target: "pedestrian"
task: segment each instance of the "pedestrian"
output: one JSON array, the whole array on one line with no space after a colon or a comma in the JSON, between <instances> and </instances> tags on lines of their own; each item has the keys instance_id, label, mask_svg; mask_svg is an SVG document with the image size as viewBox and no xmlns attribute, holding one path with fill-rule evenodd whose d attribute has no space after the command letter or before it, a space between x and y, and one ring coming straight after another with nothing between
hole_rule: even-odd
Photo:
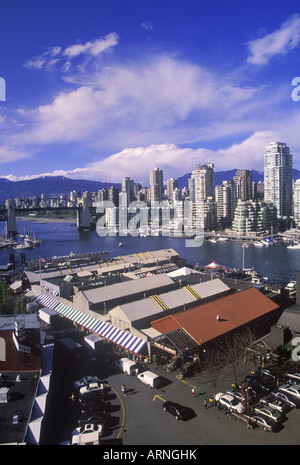
<instances>
[{"instance_id":1,"label":"pedestrian","mask_svg":"<svg viewBox=\"0 0 300 465\"><path fill-rule=\"evenodd\" d=\"M204 399L204 405L206 409L208 408L207 399Z\"/></svg>"},{"instance_id":2,"label":"pedestrian","mask_svg":"<svg viewBox=\"0 0 300 465\"><path fill-rule=\"evenodd\" d=\"M192 388L192 393L193 399L195 396L195 390L196 389Z\"/></svg>"},{"instance_id":3,"label":"pedestrian","mask_svg":"<svg viewBox=\"0 0 300 465\"><path fill-rule=\"evenodd\" d=\"M125 385L123 384L121 387L121 389L123 393L124 396L128 395L126 393L127 390Z\"/></svg>"}]
</instances>

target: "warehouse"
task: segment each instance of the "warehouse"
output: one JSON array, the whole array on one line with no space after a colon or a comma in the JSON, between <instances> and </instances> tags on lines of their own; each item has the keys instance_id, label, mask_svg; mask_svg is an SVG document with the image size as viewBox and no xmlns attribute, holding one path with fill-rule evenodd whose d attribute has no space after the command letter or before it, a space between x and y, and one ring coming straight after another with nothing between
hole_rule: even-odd
<instances>
[{"instance_id":1,"label":"warehouse","mask_svg":"<svg viewBox=\"0 0 300 465\"><path fill-rule=\"evenodd\" d=\"M149 325L152 320L163 314L164 316L180 310L186 309L199 303L200 301L205 302L207 299L222 295L226 293L231 292L230 288L218 279L210 281L188 285L164 293L154 294L147 298L124 304L119 305L108 312L111 323L118 327L131 329L133 327L141 329Z\"/></svg>"},{"instance_id":2,"label":"warehouse","mask_svg":"<svg viewBox=\"0 0 300 465\"><path fill-rule=\"evenodd\" d=\"M120 304L121 304L144 298L156 293L166 292L175 287L175 283L171 278L164 274L162 274L119 283L108 286L78 292L73 299L73 306L77 309L84 312L92 311L102 313Z\"/></svg>"},{"instance_id":3,"label":"warehouse","mask_svg":"<svg viewBox=\"0 0 300 465\"><path fill-rule=\"evenodd\" d=\"M257 336L262 336L270 332L271 326L277 322L280 315L281 311L277 304L265 296L258 290L252 287L247 289L236 292L202 305L199 305L188 310L164 317L151 322L151 327L161 334L154 337L151 343L155 346L183 357L192 351L200 353L226 337L233 334L241 329L248 328Z\"/></svg>"}]
</instances>

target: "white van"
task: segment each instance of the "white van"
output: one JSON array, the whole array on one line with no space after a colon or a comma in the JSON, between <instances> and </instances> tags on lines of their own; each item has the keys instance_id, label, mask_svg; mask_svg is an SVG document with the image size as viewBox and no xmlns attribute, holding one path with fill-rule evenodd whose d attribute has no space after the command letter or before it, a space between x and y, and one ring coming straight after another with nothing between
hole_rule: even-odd
<instances>
[{"instance_id":1,"label":"white van","mask_svg":"<svg viewBox=\"0 0 300 465\"><path fill-rule=\"evenodd\" d=\"M157 387L160 383L161 380L159 376L155 374L150 371L146 371L137 375L137 378L142 382L148 385L148 387L152 388Z\"/></svg>"},{"instance_id":2,"label":"white van","mask_svg":"<svg viewBox=\"0 0 300 465\"><path fill-rule=\"evenodd\" d=\"M128 374L129 375L133 375L135 374L137 369L138 369L137 364L131 360L127 358L123 358L115 362L115 363L123 372Z\"/></svg>"}]
</instances>

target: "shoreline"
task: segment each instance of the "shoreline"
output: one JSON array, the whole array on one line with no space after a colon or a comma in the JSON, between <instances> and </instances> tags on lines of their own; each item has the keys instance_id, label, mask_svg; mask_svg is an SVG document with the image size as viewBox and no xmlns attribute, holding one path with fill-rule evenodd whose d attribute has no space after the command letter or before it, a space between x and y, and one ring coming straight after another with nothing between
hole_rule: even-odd
<instances>
[{"instance_id":1,"label":"shoreline","mask_svg":"<svg viewBox=\"0 0 300 465\"><path fill-rule=\"evenodd\" d=\"M25 221L35 223L45 224L50 223L77 223L77 220L75 219L59 218L55 219L53 218L37 217L25 217L21 216L23 217L16 217L16 221Z\"/></svg>"}]
</instances>

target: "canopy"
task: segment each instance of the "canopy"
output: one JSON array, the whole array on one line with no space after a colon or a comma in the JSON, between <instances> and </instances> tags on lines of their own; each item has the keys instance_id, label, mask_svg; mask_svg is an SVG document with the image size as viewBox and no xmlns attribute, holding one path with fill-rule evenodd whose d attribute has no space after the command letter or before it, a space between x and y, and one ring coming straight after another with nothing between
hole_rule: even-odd
<instances>
[{"instance_id":1,"label":"canopy","mask_svg":"<svg viewBox=\"0 0 300 465\"><path fill-rule=\"evenodd\" d=\"M223 268L223 265L221 265L217 263L214 260L213 262L206 266L204 267L207 268L212 269L216 269Z\"/></svg>"}]
</instances>

